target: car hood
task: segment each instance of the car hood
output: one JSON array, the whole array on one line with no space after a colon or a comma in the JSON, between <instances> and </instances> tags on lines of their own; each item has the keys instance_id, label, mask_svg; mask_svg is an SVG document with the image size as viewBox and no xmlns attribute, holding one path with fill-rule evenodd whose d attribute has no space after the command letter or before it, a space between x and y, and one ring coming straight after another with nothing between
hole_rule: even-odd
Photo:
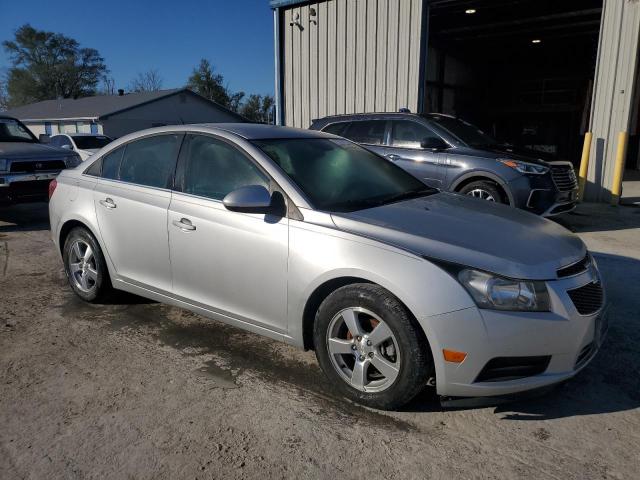
<instances>
[{"instance_id":1,"label":"car hood","mask_svg":"<svg viewBox=\"0 0 640 480\"><path fill-rule=\"evenodd\" d=\"M49 146L38 143L14 142L0 142L0 158L13 159L45 158L50 158L65 157L71 155L71 152L60 148Z\"/></svg>"},{"instance_id":2,"label":"car hood","mask_svg":"<svg viewBox=\"0 0 640 480\"><path fill-rule=\"evenodd\" d=\"M554 155L543 152L533 150L509 145L490 145L492 146L474 147L464 147L458 150L460 154L464 154L487 158L496 159L500 158L517 160L546 166L550 163L571 163L564 161L559 161Z\"/></svg>"},{"instance_id":3,"label":"car hood","mask_svg":"<svg viewBox=\"0 0 640 480\"><path fill-rule=\"evenodd\" d=\"M331 214L337 228L381 241L423 256L472 267L514 278L543 280L556 278L557 269L580 260L586 254L586 247L578 237L554 222L513 208L449 193L440 193L429 196L349 213Z\"/></svg>"}]
</instances>

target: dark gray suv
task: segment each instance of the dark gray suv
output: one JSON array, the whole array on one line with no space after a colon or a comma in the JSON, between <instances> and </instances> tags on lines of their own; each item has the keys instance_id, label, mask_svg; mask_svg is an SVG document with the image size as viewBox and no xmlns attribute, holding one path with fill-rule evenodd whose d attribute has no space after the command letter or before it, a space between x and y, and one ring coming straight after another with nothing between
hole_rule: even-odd
<instances>
[{"instance_id":1,"label":"dark gray suv","mask_svg":"<svg viewBox=\"0 0 640 480\"><path fill-rule=\"evenodd\" d=\"M577 201L577 180L571 163L564 161L546 161L540 158L541 153L501 144L474 126L458 118L441 114L375 113L333 116L314 120L310 128L342 136L358 143L398 164L428 185L442 190L461 193L482 199L506 204L545 216L555 215L573 210Z\"/></svg>"}]
</instances>

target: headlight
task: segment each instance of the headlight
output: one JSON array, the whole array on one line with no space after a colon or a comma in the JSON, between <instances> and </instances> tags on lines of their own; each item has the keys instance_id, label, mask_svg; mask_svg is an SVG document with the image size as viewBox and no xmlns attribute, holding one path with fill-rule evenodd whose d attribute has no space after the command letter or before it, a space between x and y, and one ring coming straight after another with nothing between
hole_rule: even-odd
<instances>
[{"instance_id":1,"label":"headlight","mask_svg":"<svg viewBox=\"0 0 640 480\"><path fill-rule=\"evenodd\" d=\"M460 282L471 295L478 306L482 308L501 310L534 311L550 311L549 295L545 283L541 281L519 280L502 277L485 272L471 269L464 269L457 274Z\"/></svg>"},{"instance_id":2,"label":"headlight","mask_svg":"<svg viewBox=\"0 0 640 480\"><path fill-rule=\"evenodd\" d=\"M67 168L72 168L77 166L81 164L82 162L81 158L77 155L73 155L65 158L65 164Z\"/></svg>"},{"instance_id":3,"label":"headlight","mask_svg":"<svg viewBox=\"0 0 640 480\"><path fill-rule=\"evenodd\" d=\"M541 165L509 159L498 159L498 163L499 162L507 166L516 170L521 173L541 175L547 173L549 170L549 168Z\"/></svg>"}]
</instances>

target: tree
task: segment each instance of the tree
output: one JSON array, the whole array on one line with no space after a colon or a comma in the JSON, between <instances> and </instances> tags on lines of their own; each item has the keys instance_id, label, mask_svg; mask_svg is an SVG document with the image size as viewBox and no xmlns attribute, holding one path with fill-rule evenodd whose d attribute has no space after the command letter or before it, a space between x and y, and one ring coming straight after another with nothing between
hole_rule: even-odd
<instances>
[{"instance_id":1,"label":"tree","mask_svg":"<svg viewBox=\"0 0 640 480\"><path fill-rule=\"evenodd\" d=\"M145 92L161 90L163 82L163 80L157 69L153 69L138 74L131 82L129 86L129 91L140 92Z\"/></svg>"},{"instance_id":2,"label":"tree","mask_svg":"<svg viewBox=\"0 0 640 480\"><path fill-rule=\"evenodd\" d=\"M248 119L254 122L274 124L274 101L273 97L266 95L251 94L245 103L240 108L239 113Z\"/></svg>"},{"instance_id":3,"label":"tree","mask_svg":"<svg viewBox=\"0 0 640 480\"><path fill-rule=\"evenodd\" d=\"M102 85L99 93L103 95L115 95L116 93L115 84L115 80L112 76L104 75L102 79Z\"/></svg>"},{"instance_id":4,"label":"tree","mask_svg":"<svg viewBox=\"0 0 640 480\"><path fill-rule=\"evenodd\" d=\"M9 102L7 90L6 74L0 70L0 111L3 111L9 108Z\"/></svg>"},{"instance_id":5,"label":"tree","mask_svg":"<svg viewBox=\"0 0 640 480\"><path fill-rule=\"evenodd\" d=\"M232 93L224 84L224 79L222 75L215 72L209 61L205 59L201 59L199 66L193 70L192 74L189 78L187 84L188 88L202 96L234 111L237 111L245 94L241 92Z\"/></svg>"},{"instance_id":6,"label":"tree","mask_svg":"<svg viewBox=\"0 0 640 480\"><path fill-rule=\"evenodd\" d=\"M35 29L28 23L16 30L14 41L4 41L3 46L9 57L12 65L7 74L7 89L10 105L15 106L36 101L57 98L75 98L95 94L97 84L108 71L103 59L97 50L90 48L81 48L77 41L64 35Z\"/></svg>"}]
</instances>

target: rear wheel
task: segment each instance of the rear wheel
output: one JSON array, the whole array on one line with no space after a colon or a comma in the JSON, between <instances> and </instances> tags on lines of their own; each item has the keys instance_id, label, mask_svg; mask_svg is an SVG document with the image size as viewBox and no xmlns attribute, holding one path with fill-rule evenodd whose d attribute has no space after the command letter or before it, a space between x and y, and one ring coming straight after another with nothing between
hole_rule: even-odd
<instances>
[{"instance_id":1,"label":"rear wheel","mask_svg":"<svg viewBox=\"0 0 640 480\"><path fill-rule=\"evenodd\" d=\"M507 203L506 199L498 187L494 182L487 180L479 180L468 183L459 190L459 193L483 200L498 203Z\"/></svg>"},{"instance_id":2,"label":"rear wheel","mask_svg":"<svg viewBox=\"0 0 640 480\"><path fill-rule=\"evenodd\" d=\"M395 409L408 402L418 394L425 386L433 365L427 343L422 331L404 305L392 294L379 286L371 284L355 284L340 288L326 298L317 312L314 333L314 340L316 355L322 369L345 396L368 406L385 409Z\"/></svg>"},{"instance_id":3,"label":"rear wheel","mask_svg":"<svg viewBox=\"0 0 640 480\"><path fill-rule=\"evenodd\" d=\"M111 293L112 289L104 257L100 248L94 237L86 228L76 227L67 236L63 249L63 259L65 270L70 286L79 297L88 302L98 302L103 300Z\"/></svg>"}]
</instances>

